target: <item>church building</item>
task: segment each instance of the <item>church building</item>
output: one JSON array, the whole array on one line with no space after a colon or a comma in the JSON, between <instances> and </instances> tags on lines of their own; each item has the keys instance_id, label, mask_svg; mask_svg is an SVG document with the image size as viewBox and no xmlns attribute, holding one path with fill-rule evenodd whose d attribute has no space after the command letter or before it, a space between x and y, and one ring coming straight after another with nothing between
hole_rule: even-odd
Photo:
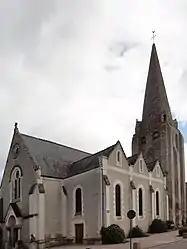
<instances>
[{"instance_id":1,"label":"church building","mask_svg":"<svg viewBox=\"0 0 187 249\"><path fill-rule=\"evenodd\" d=\"M14 132L5 167L0 188L0 226L3 233L3 239L6 245L14 246L16 241L21 239L26 243L30 242L31 237L35 238L41 248L59 238L65 243L71 242L76 243L90 243L100 241L100 230L102 226L108 226L112 224L117 224L128 234L130 227L130 223L126 213L131 209L136 211L136 216L133 220L133 226L137 225L145 231L147 231L152 221L156 218L164 220L172 220L177 224L181 224L186 218L186 190L185 186L184 145L183 138L178 128L177 121L172 119L155 45L153 43L146 88L143 111L142 121L137 121L134 135L132 141L132 156L127 157L119 141L103 150L93 154L25 134L20 132L16 122Z\"/></svg>"}]
</instances>

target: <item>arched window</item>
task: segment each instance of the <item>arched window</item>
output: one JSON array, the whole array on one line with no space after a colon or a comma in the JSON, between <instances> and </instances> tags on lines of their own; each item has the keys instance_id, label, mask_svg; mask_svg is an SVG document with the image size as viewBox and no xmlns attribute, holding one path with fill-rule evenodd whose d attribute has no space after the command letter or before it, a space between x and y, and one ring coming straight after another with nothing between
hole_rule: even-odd
<instances>
[{"instance_id":1,"label":"arched window","mask_svg":"<svg viewBox=\"0 0 187 249\"><path fill-rule=\"evenodd\" d=\"M141 158L139 161L139 172L142 173L143 171L143 160Z\"/></svg>"},{"instance_id":2,"label":"arched window","mask_svg":"<svg viewBox=\"0 0 187 249\"><path fill-rule=\"evenodd\" d=\"M79 215L82 214L82 193L81 188L77 188L75 194L75 214Z\"/></svg>"},{"instance_id":3,"label":"arched window","mask_svg":"<svg viewBox=\"0 0 187 249\"><path fill-rule=\"evenodd\" d=\"M115 200L116 212L116 216L121 216L121 190L120 185L117 184L115 187Z\"/></svg>"},{"instance_id":4,"label":"arched window","mask_svg":"<svg viewBox=\"0 0 187 249\"><path fill-rule=\"evenodd\" d=\"M160 166L158 164L156 167L156 173L157 177L160 177Z\"/></svg>"},{"instance_id":5,"label":"arched window","mask_svg":"<svg viewBox=\"0 0 187 249\"><path fill-rule=\"evenodd\" d=\"M159 193L160 192L156 191L156 215L159 216Z\"/></svg>"},{"instance_id":6,"label":"arched window","mask_svg":"<svg viewBox=\"0 0 187 249\"><path fill-rule=\"evenodd\" d=\"M139 210L139 216L143 216L143 193L141 188L140 187L138 191L139 203L139 207L138 212Z\"/></svg>"},{"instance_id":7,"label":"arched window","mask_svg":"<svg viewBox=\"0 0 187 249\"><path fill-rule=\"evenodd\" d=\"M12 192L11 190L12 194L12 201L19 200L21 197L21 177L22 179L21 171L19 167L17 167L12 171L11 178L11 186Z\"/></svg>"},{"instance_id":8,"label":"arched window","mask_svg":"<svg viewBox=\"0 0 187 249\"><path fill-rule=\"evenodd\" d=\"M162 114L162 122L166 122L166 114Z\"/></svg>"},{"instance_id":9,"label":"arched window","mask_svg":"<svg viewBox=\"0 0 187 249\"><path fill-rule=\"evenodd\" d=\"M119 164L121 160L120 155L120 151L117 151L117 161Z\"/></svg>"},{"instance_id":10,"label":"arched window","mask_svg":"<svg viewBox=\"0 0 187 249\"><path fill-rule=\"evenodd\" d=\"M179 146L178 145L178 137L176 133L175 138L175 142L177 150Z\"/></svg>"}]
</instances>

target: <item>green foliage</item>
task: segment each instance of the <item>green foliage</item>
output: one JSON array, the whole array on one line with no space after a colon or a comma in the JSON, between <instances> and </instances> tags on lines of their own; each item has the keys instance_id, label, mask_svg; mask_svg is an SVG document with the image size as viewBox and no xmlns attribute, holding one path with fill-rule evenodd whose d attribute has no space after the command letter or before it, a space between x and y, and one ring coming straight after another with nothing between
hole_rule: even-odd
<instances>
[{"instance_id":1,"label":"green foliage","mask_svg":"<svg viewBox=\"0 0 187 249\"><path fill-rule=\"evenodd\" d=\"M166 221L167 225L167 228L170 230L174 228L174 222L172 220L168 220Z\"/></svg>"},{"instance_id":2,"label":"green foliage","mask_svg":"<svg viewBox=\"0 0 187 249\"><path fill-rule=\"evenodd\" d=\"M152 223L149 228L149 232L152 233L162 233L167 231L167 224L166 222L161 220L162 219L156 219L152 221Z\"/></svg>"},{"instance_id":3,"label":"green foliage","mask_svg":"<svg viewBox=\"0 0 187 249\"><path fill-rule=\"evenodd\" d=\"M182 227L180 228L179 229L179 236L183 236L183 233L187 233L187 227Z\"/></svg>"},{"instance_id":4,"label":"green foliage","mask_svg":"<svg viewBox=\"0 0 187 249\"><path fill-rule=\"evenodd\" d=\"M125 234L123 230L124 229L121 229L118 225L114 224L113 224L109 226L105 228L106 227L102 227L100 232L102 239L102 243L105 244L114 244L123 243L125 240Z\"/></svg>"},{"instance_id":5,"label":"green foliage","mask_svg":"<svg viewBox=\"0 0 187 249\"><path fill-rule=\"evenodd\" d=\"M147 235L140 227L136 226L137 227L133 227L131 231L129 231L129 233L128 237L132 236L130 237L134 238L147 237Z\"/></svg>"}]
</instances>

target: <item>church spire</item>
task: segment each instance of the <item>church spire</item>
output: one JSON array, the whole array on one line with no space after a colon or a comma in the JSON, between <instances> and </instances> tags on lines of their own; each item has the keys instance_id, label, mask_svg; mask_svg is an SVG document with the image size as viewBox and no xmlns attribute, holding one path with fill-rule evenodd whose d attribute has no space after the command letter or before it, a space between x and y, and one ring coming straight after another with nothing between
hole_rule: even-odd
<instances>
[{"instance_id":1,"label":"church spire","mask_svg":"<svg viewBox=\"0 0 187 249\"><path fill-rule=\"evenodd\" d=\"M152 48L150 61L148 74L145 93L143 111L142 119L143 123L146 122L147 124L151 122L151 120L154 122L161 118L161 115L163 115L163 119L168 121L172 121L172 117L168 100L165 88L161 70L157 53L155 43L153 43Z\"/></svg>"}]
</instances>

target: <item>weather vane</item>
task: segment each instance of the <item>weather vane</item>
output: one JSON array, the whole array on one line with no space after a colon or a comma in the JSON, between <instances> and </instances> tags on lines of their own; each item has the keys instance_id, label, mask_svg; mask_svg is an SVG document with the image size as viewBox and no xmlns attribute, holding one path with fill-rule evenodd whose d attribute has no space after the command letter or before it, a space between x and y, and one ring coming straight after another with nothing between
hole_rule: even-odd
<instances>
[{"instance_id":1,"label":"weather vane","mask_svg":"<svg viewBox=\"0 0 187 249\"><path fill-rule=\"evenodd\" d=\"M154 44L154 40L156 36L155 31L152 31L153 35L152 38Z\"/></svg>"}]
</instances>

